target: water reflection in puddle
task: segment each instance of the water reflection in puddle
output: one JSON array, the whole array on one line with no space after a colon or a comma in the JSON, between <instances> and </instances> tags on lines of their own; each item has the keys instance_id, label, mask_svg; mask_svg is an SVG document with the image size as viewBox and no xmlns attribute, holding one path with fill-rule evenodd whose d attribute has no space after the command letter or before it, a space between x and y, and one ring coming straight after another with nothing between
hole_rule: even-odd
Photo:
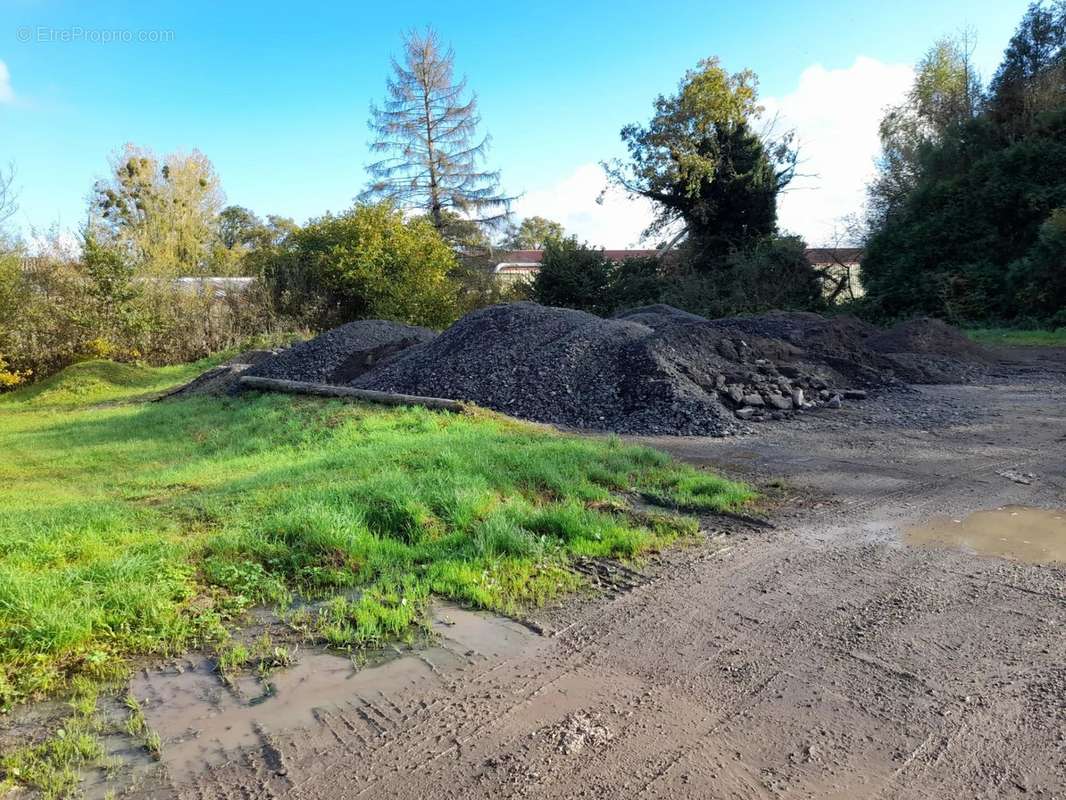
<instances>
[{"instance_id":1,"label":"water reflection in puddle","mask_svg":"<svg viewBox=\"0 0 1066 800\"><path fill-rule=\"evenodd\" d=\"M1005 506L993 510L979 511L963 518L937 518L906 530L905 539L908 544L923 546L953 546L975 554L996 556L1033 563L1066 562L1066 511L1041 509L1019 506Z\"/></svg>"},{"instance_id":2,"label":"water reflection in puddle","mask_svg":"<svg viewBox=\"0 0 1066 800\"><path fill-rule=\"evenodd\" d=\"M163 764L171 776L180 779L232 757L234 751L247 746L262 745L268 736L315 726L322 711L359 709L402 697L406 689L425 681L437 681L487 659L506 658L536 646L539 638L523 625L502 617L465 610L450 604L435 605L430 619L435 641L429 648L394 650L381 656L374 665L358 668L346 654L317 650L300 650L296 664L272 673L266 682L250 675L236 680L233 686L223 685L208 658L188 662L181 668L143 673L133 680L130 691L141 703L149 725L163 737Z\"/></svg>"}]
</instances>

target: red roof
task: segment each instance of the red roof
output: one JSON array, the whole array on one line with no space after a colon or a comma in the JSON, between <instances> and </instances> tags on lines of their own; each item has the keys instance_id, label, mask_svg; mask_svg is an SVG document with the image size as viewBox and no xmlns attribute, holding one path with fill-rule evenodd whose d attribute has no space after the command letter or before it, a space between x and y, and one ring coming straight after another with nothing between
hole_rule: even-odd
<instances>
[{"instance_id":1,"label":"red roof","mask_svg":"<svg viewBox=\"0 0 1066 800\"><path fill-rule=\"evenodd\" d=\"M502 251L496 255L499 263L515 264L519 263L538 264L543 260L544 250L516 250L514 251ZM631 258L646 257L658 255L661 251L653 249L637 249L635 250L603 250L604 254L607 259L614 261L619 261Z\"/></svg>"},{"instance_id":2,"label":"red roof","mask_svg":"<svg viewBox=\"0 0 1066 800\"><path fill-rule=\"evenodd\" d=\"M806 254L811 264L855 263L859 262L863 253L862 248L807 248ZM517 269L517 265L528 265L532 267L541 263L544 255L544 250L516 250L514 251L502 251L497 254L497 271L515 271L511 269L500 270L499 265L506 264ZM610 261L621 261L627 259L660 255L663 251L652 249L630 249L628 250L603 250L604 254Z\"/></svg>"}]
</instances>

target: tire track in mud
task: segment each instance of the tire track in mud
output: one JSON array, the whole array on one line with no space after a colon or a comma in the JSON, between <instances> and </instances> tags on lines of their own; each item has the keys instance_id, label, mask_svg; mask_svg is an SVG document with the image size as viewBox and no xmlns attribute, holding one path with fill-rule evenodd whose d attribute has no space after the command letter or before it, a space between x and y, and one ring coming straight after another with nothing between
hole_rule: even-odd
<instances>
[{"instance_id":1,"label":"tire track in mud","mask_svg":"<svg viewBox=\"0 0 1066 800\"><path fill-rule=\"evenodd\" d=\"M864 430L872 445L855 444L848 432L794 431L766 448L806 458L784 475L798 481L824 467L841 501L774 532L744 535L670 555L644 579L588 567L604 583L602 596L548 616L548 635L517 656L467 659L456 672L425 668L418 682L380 692L361 692L349 706L317 710L310 730L280 734L249 761L236 756L186 786L170 787L174 796L207 800L273 794L300 800L365 797L655 797L774 798L793 795L868 798L1066 796L1061 731L1066 712L1066 646L1059 632L1066 621L1064 570L978 558L954 551L912 549L855 535L866 521L887 518L894 527L927 510L1032 497L1034 504L1064 502L1052 480L1024 489L993 477L1010 468L1057 476L1055 443L1066 431L1066 414L1057 393L1040 386L1027 398L991 392L992 422L917 439ZM570 753L566 734L591 721L608 732ZM686 442L700 462L728 459L726 447ZM1041 408L1043 425L1025 425L1025 408ZM904 482L886 490L881 476Z\"/></svg>"}]
</instances>

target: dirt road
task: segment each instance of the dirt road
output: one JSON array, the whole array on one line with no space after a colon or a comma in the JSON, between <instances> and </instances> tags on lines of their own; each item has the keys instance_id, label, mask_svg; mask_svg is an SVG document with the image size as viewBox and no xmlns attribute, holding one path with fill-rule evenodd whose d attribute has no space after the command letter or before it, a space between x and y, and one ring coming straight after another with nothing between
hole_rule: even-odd
<instances>
[{"instance_id":1,"label":"dirt road","mask_svg":"<svg viewBox=\"0 0 1066 800\"><path fill-rule=\"evenodd\" d=\"M1066 569L908 543L902 532L913 523L942 515L961 520L970 512L1011 504L1066 509L1066 352L1029 351L1030 367L992 385L925 388L903 399L875 400L740 439L655 439L652 443L690 460L765 480L783 478L796 500L777 517L777 529L740 531L669 556L645 577L624 574L605 595L544 615L545 637L509 630L505 644L456 633L448 646L360 674L344 701L304 708L294 731L275 718L253 725L256 739L196 763L174 763L168 791L144 788L142 793L190 798L284 797L301 798L411 797L804 798L1066 797ZM164 764L189 751L164 744ZM1008 510L1002 536L1012 536Z\"/></svg>"}]
</instances>

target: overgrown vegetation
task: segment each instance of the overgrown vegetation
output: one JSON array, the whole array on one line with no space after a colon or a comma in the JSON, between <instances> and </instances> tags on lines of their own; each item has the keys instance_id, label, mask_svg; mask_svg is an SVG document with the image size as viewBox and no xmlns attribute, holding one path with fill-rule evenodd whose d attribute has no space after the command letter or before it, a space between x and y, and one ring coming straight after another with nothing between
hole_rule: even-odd
<instances>
[{"instance_id":1,"label":"overgrown vegetation","mask_svg":"<svg viewBox=\"0 0 1066 800\"><path fill-rule=\"evenodd\" d=\"M672 498L685 507L709 510L738 508L753 497L746 487L679 464L662 453L609 440L575 439L487 414L457 415L414 409L389 410L273 395L232 399L203 398L156 403L137 400L198 372L204 364L157 369L97 360L76 365L47 380L0 398L0 446L7 455L0 467L0 703L6 705L60 689L73 675L114 676L131 654L175 652L196 642L225 640L225 627L248 605L363 587L357 600L336 601L314 627L323 638L339 646L363 646L397 634L418 617L430 593L493 609L512 610L553 597L573 586L564 562L574 555L632 557L694 530L691 523L670 525L627 514L614 498L632 490Z\"/></svg>"},{"instance_id":2,"label":"overgrown vegetation","mask_svg":"<svg viewBox=\"0 0 1066 800\"><path fill-rule=\"evenodd\" d=\"M426 217L405 220L403 213L387 202L374 205L358 205L347 212L336 216L328 214L296 230L278 244L254 251L248 260L270 290L276 308L287 317L300 320L319 330L356 319L381 318L441 328L457 317L459 287L451 277L459 265L455 254Z\"/></svg>"},{"instance_id":3,"label":"overgrown vegetation","mask_svg":"<svg viewBox=\"0 0 1066 800\"><path fill-rule=\"evenodd\" d=\"M966 38L940 41L918 66L914 86L905 104L890 111L882 126L883 158L879 177L870 188L870 238L861 274L866 293L861 309L878 320L925 313L960 323L974 322L1061 326L1066 322L1066 113L1066 2L1033 3L1005 52L1004 59L987 91L983 91L969 61L970 43Z\"/></svg>"},{"instance_id":4,"label":"overgrown vegetation","mask_svg":"<svg viewBox=\"0 0 1066 800\"><path fill-rule=\"evenodd\" d=\"M262 283L235 280L245 272L249 242L263 243L268 231L241 228L230 209L219 211L224 199L210 161L200 153L173 153L161 158L145 149L129 145L112 157L111 176L95 185L89 203L89 219L75 243L57 232L37 245L39 252L30 259L21 245L0 235L0 362L0 389L39 379L80 360L101 358L158 365L191 361L234 345L250 337L303 327L297 321L278 318Z\"/></svg>"},{"instance_id":5,"label":"overgrown vegetation","mask_svg":"<svg viewBox=\"0 0 1066 800\"><path fill-rule=\"evenodd\" d=\"M70 364L87 359L102 358L159 365L188 362L231 347L256 336L269 341L291 325L280 321L271 313L269 299L259 285L222 289L206 284L190 284L146 277L116 252L90 235L85 238L79 257L49 259L22 265L18 256L0 257L0 357L7 365L0 368L0 389L46 377Z\"/></svg>"},{"instance_id":6,"label":"overgrown vegetation","mask_svg":"<svg viewBox=\"0 0 1066 800\"><path fill-rule=\"evenodd\" d=\"M660 258L631 259L615 265L601 252L558 237L546 241L543 265L531 289L539 302L605 313L629 306L662 302L712 317L777 308L822 309L839 279L828 270L818 271L805 257L805 245L798 237L782 236L777 227L777 197L793 177L797 157L790 132L779 137L755 132L762 109L758 104L757 77L749 70L730 75L714 58L705 60L683 77L676 94L656 98L651 120L645 125L627 125L621 134L630 158L606 165L608 178L631 194L653 201L658 214L645 235L664 236L664 252Z\"/></svg>"},{"instance_id":7,"label":"overgrown vegetation","mask_svg":"<svg viewBox=\"0 0 1066 800\"><path fill-rule=\"evenodd\" d=\"M611 261L604 252L568 239L548 241L540 270L529 288L534 299L542 304L575 308L601 314L648 304L664 303L712 318L782 308L822 309L825 305L822 285L807 259L803 242L797 237L772 236L750 243L746 250L734 250L716 259L714 269L708 273L699 268L686 248L656 256L628 258L620 262Z\"/></svg>"},{"instance_id":8,"label":"overgrown vegetation","mask_svg":"<svg viewBox=\"0 0 1066 800\"><path fill-rule=\"evenodd\" d=\"M74 794L80 781L79 769L98 761L103 755L103 749L98 735L101 727L96 715L98 690L94 682L76 678L71 694L71 712L59 728L43 741L15 749L11 752L0 754L0 792L4 793L13 786L23 784L34 787L46 800L69 797Z\"/></svg>"}]
</instances>

